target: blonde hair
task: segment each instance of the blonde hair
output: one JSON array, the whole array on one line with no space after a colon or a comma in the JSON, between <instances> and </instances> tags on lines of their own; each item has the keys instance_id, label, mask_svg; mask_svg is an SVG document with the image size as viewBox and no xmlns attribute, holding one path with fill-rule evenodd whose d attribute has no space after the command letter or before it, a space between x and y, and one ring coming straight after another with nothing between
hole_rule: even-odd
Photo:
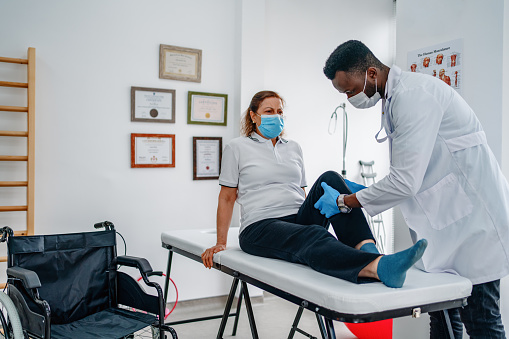
<instances>
[{"instance_id":1,"label":"blonde hair","mask_svg":"<svg viewBox=\"0 0 509 339\"><path fill-rule=\"evenodd\" d=\"M283 107L285 103L283 98L277 93L273 91L269 91L265 90L266 91L261 91L255 94L252 99L248 109L244 113L244 115L241 121L241 135L246 136L250 136L254 132L256 132L256 124L252 120L250 115L250 111L257 112L259 107L264 100L268 98L277 98L282 101Z\"/></svg>"}]
</instances>

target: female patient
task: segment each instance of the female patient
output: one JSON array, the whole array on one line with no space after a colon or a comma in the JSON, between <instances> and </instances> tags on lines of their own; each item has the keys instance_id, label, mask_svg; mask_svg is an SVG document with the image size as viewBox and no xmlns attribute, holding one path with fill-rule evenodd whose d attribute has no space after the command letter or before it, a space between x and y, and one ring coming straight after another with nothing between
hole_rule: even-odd
<instances>
[{"instance_id":1,"label":"female patient","mask_svg":"<svg viewBox=\"0 0 509 339\"><path fill-rule=\"evenodd\" d=\"M307 197L304 189L306 185L302 151L297 143L283 138L283 100L277 93L270 91L261 91L254 96L242 122L242 137L231 140L224 149L219 181L221 188L218 199L217 220L217 243L202 254L203 264L209 268L213 266L213 254L226 249L227 236L235 201L241 206L241 225L239 241L242 250L253 255L280 259L295 263L305 264L322 273L357 283L364 278L378 279L389 287L402 287L406 276L406 272L422 255L427 245L426 240L421 240L407 250L391 255L380 255L376 248L374 239L361 209L354 209L348 214L338 213L327 219L313 206L324 193L325 182L340 193L351 193L342 177L334 172L326 172L316 181ZM326 230L330 223L333 227L337 239Z\"/></svg>"}]
</instances>

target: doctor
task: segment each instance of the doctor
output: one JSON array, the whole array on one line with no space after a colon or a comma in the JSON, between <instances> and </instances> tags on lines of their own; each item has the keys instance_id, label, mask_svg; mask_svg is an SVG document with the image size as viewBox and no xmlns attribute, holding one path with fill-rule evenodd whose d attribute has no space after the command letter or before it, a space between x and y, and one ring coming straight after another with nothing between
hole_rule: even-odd
<instances>
[{"instance_id":1,"label":"doctor","mask_svg":"<svg viewBox=\"0 0 509 339\"><path fill-rule=\"evenodd\" d=\"M410 229L413 242L426 238L430 243L422 259L423 268L429 272L448 272L469 278L474 286L466 307L450 311L456 338L462 338L462 321L470 338L506 338L499 308L500 279L509 273L509 187L486 140L486 135L473 111L457 92L442 81L427 75L402 71L396 66L388 67L380 62L362 42L351 40L337 47L325 63L324 72L338 91L347 95L349 102L357 108L373 107L382 97L382 127L375 137L379 143L389 139L391 167L388 176L371 186L349 195L337 195L336 201L324 194L321 203L316 205L323 213L331 211L323 206L334 206L336 213L340 213L339 209L362 207L372 216L398 205ZM431 312L431 338L443 338L446 328L439 312Z\"/></svg>"}]
</instances>

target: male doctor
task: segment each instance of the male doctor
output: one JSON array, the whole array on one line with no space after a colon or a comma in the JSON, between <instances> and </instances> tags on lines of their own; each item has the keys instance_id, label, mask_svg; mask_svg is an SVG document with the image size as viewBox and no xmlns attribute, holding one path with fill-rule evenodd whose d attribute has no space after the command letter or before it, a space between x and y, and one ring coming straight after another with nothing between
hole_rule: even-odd
<instances>
[{"instance_id":1,"label":"male doctor","mask_svg":"<svg viewBox=\"0 0 509 339\"><path fill-rule=\"evenodd\" d=\"M467 307L449 310L456 338L462 338L462 321L470 338L506 338L500 312L500 279L509 273L509 187L486 140L485 132L471 108L456 91L442 81L429 75L401 71L397 66L388 67L380 62L362 42L352 40L342 44L329 56L323 71L338 91L347 95L349 101L355 108L370 108L382 98L382 127L375 137L379 143L389 139L390 159L390 173L378 182L353 194L341 195L328 186L324 186L324 195L315 206L328 217L339 212L346 213L352 208L362 207L372 216L399 204L414 241L425 238L430 242L421 262L427 272L447 272L467 277L474 285ZM440 312L431 312L431 338L444 338L447 331ZM385 137L380 136L383 128Z\"/></svg>"}]
</instances>

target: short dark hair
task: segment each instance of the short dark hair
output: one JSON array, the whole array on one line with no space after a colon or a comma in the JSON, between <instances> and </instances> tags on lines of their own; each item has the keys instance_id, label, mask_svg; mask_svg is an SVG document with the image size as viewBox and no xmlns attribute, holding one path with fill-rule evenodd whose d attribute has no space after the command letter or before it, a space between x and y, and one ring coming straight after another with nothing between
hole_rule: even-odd
<instances>
[{"instance_id":1,"label":"short dark hair","mask_svg":"<svg viewBox=\"0 0 509 339\"><path fill-rule=\"evenodd\" d=\"M351 72L356 73L365 73L368 68L373 66L375 67L382 68L386 66L380 62L366 45L360 41L354 40L350 40L345 42L337 47L327 60L323 70L328 79L333 80L335 77L337 71L343 71L349 73Z\"/></svg>"}]
</instances>

